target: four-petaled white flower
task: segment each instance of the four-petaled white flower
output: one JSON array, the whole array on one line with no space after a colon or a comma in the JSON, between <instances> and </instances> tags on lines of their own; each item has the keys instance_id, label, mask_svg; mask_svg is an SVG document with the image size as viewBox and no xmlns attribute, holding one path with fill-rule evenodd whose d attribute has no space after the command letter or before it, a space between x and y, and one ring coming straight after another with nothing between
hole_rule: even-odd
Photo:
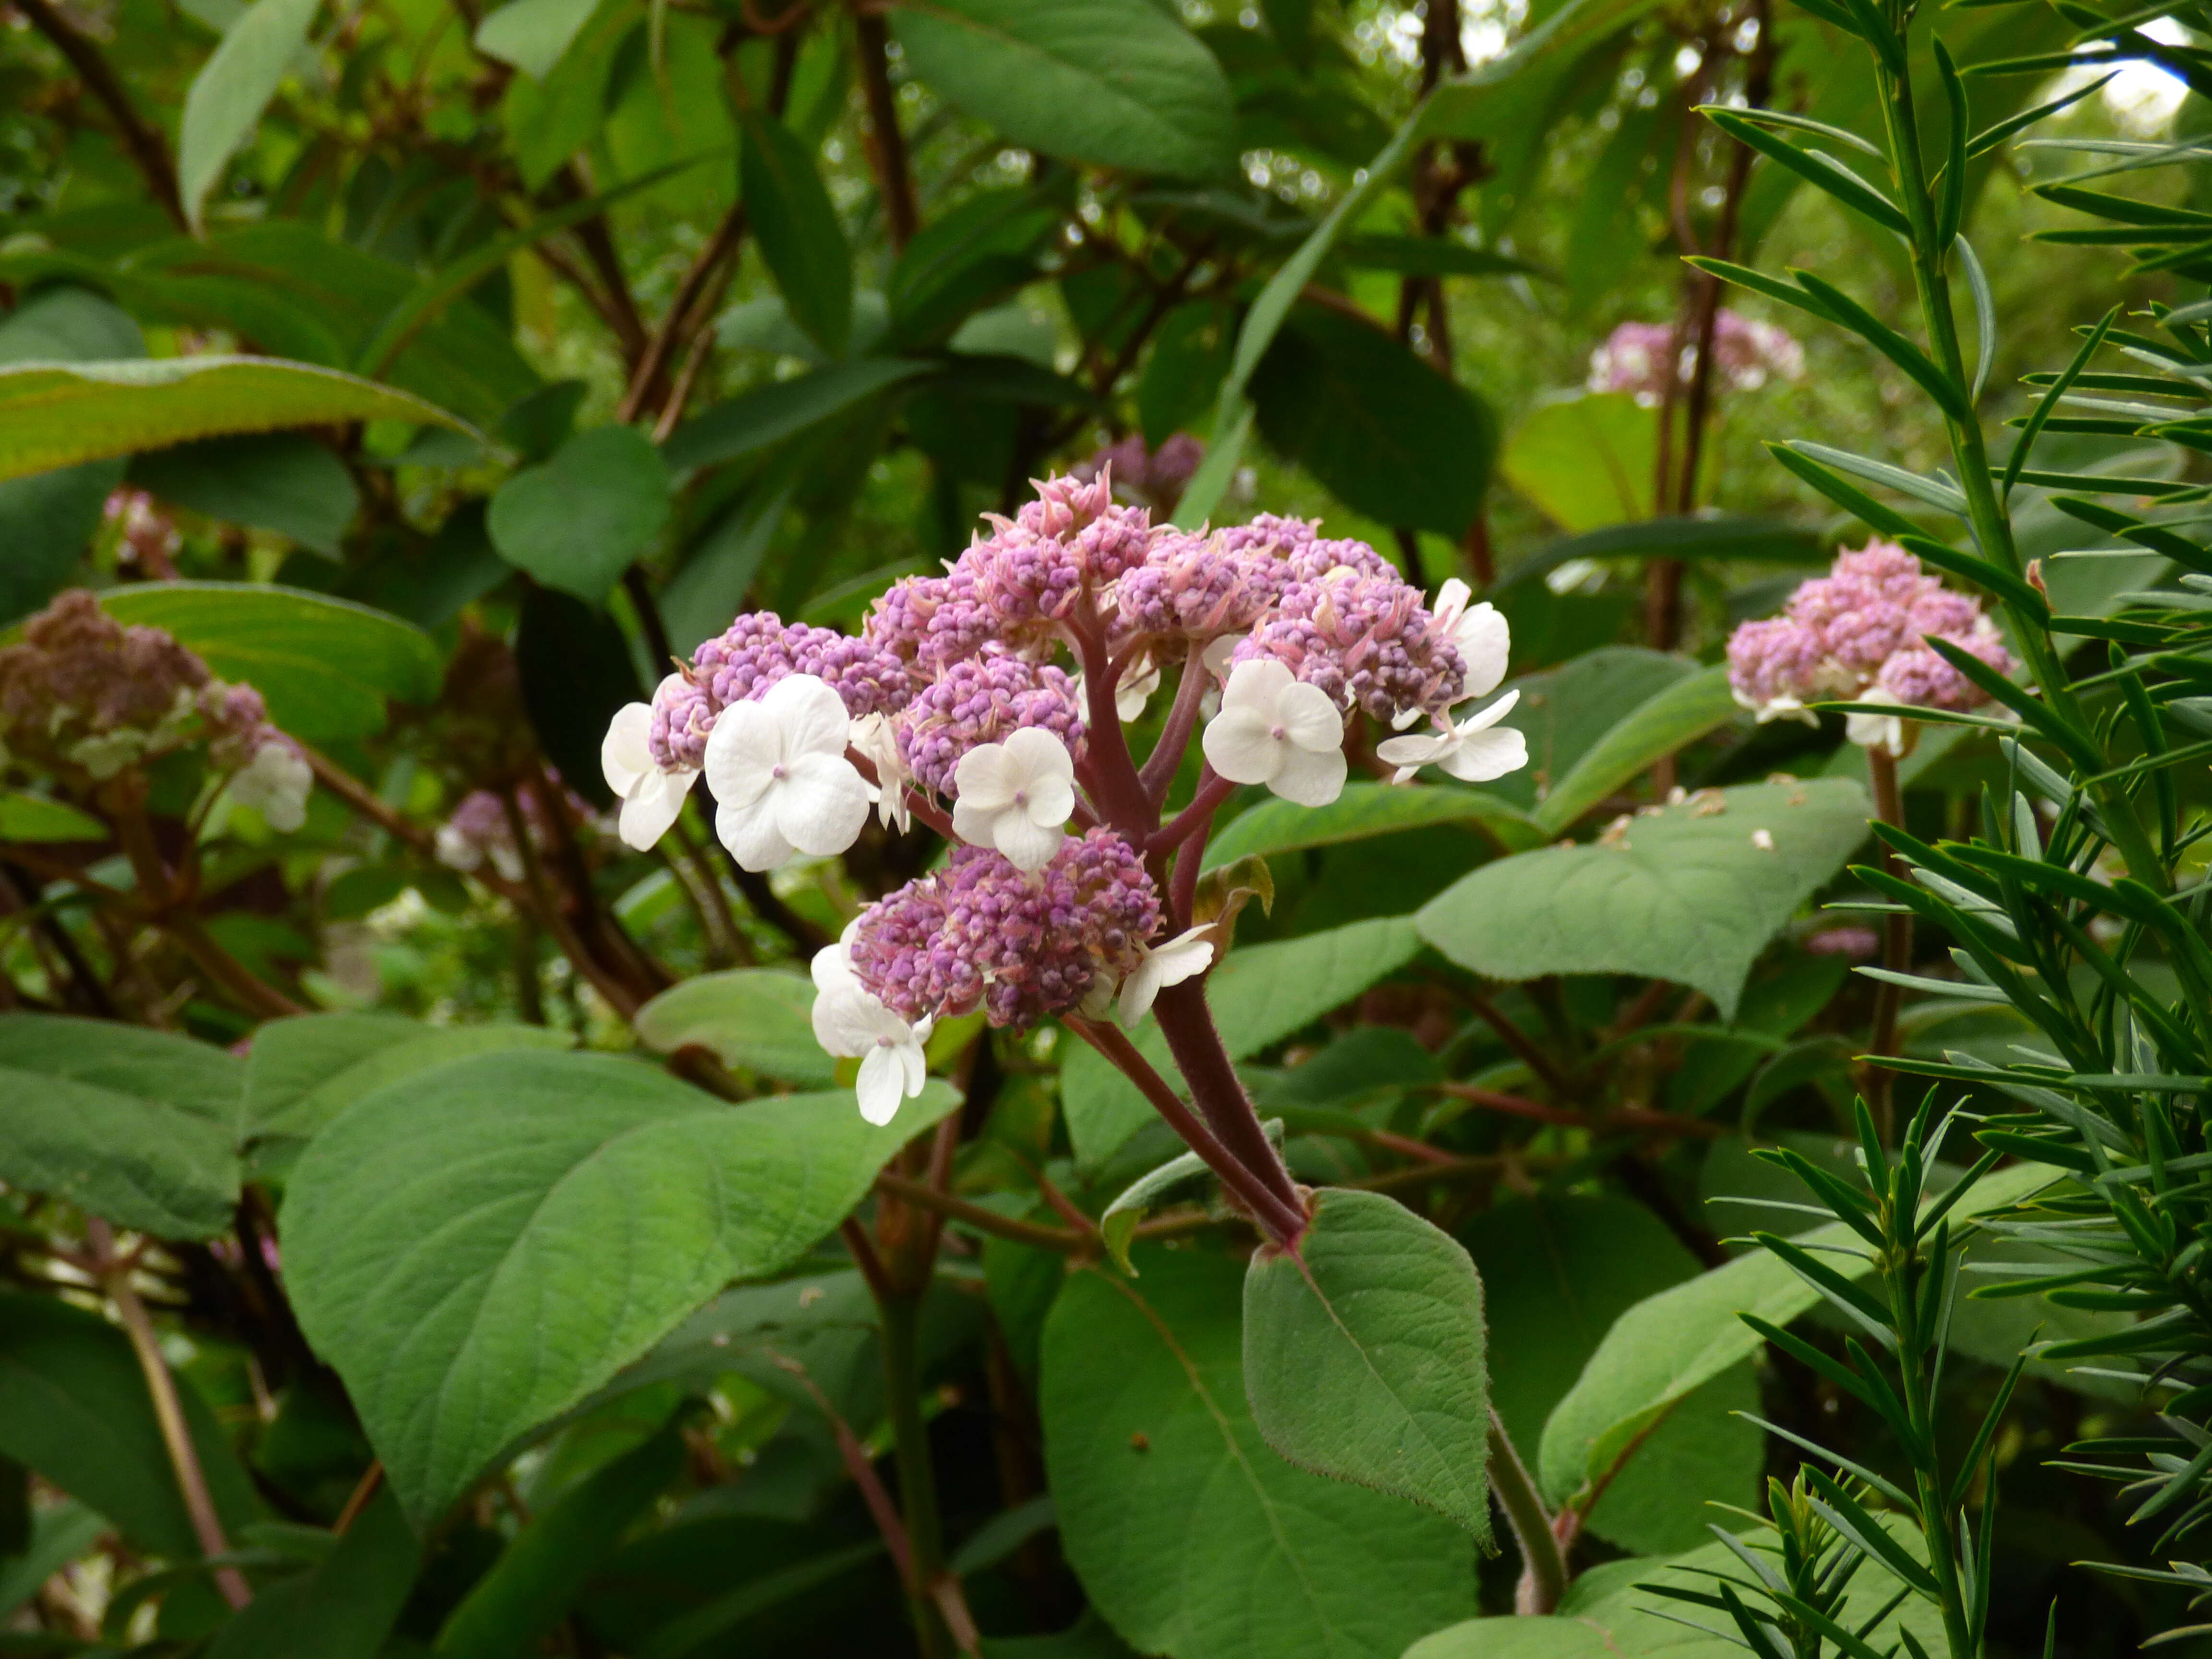
<instances>
[{"instance_id":1,"label":"four-petaled white flower","mask_svg":"<svg viewBox=\"0 0 2212 1659\"><path fill-rule=\"evenodd\" d=\"M615 716L601 746L602 773L610 789L622 802L617 830L623 843L638 851L650 848L680 816L686 796L700 773L695 769L665 769L652 757L647 741L653 712L651 703L635 702L624 706ZM663 689L683 683L681 676L672 675L662 682Z\"/></svg>"},{"instance_id":2,"label":"four-petaled white flower","mask_svg":"<svg viewBox=\"0 0 2212 1659\"><path fill-rule=\"evenodd\" d=\"M933 1023L928 1018L912 1026L866 988L851 969L847 942L842 939L816 954L811 969L817 990L811 1018L818 1043L833 1057L860 1059L855 1091L860 1111L869 1122L880 1126L891 1121L904 1099L920 1094L927 1079L924 1047Z\"/></svg>"},{"instance_id":3,"label":"four-petaled white flower","mask_svg":"<svg viewBox=\"0 0 2212 1659\"><path fill-rule=\"evenodd\" d=\"M853 721L849 734L849 745L873 766L877 777L878 808L880 822L903 833L910 828L911 814L906 788L911 775L898 748L895 731L889 716L880 712L872 712Z\"/></svg>"},{"instance_id":4,"label":"four-petaled white flower","mask_svg":"<svg viewBox=\"0 0 2212 1659\"><path fill-rule=\"evenodd\" d=\"M1905 722L1900 716L1856 713L1846 715L1846 739L1863 747L1884 749L1893 758L1902 758L1906 752ZM1856 701L1866 703L1894 704L1904 707L1901 700L1877 686L1862 694Z\"/></svg>"},{"instance_id":5,"label":"four-petaled white flower","mask_svg":"<svg viewBox=\"0 0 2212 1659\"><path fill-rule=\"evenodd\" d=\"M822 856L850 848L866 819L871 801L870 788L845 756L851 721L836 690L814 675L793 675L777 682L760 700L732 703L720 711L707 744L704 770L718 803L715 832L745 871L775 868L798 853Z\"/></svg>"},{"instance_id":6,"label":"four-petaled white flower","mask_svg":"<svg viewBox=\"0 0 2212 1659\"><path fill-rule=\"evenodd\" d=\"M1496 689L1504 678L1510 651L1510 628L1505 617L1488 601L1469 607L1471 591L1465 581L1455 577L1444 582L1439 589L1433 612L1439 634L1458 649L1466 667L1462 698L1481 697Z\"/></svg>"},{"instance_id":7,"label":"four-petaled white flower","mask_svg":"<svg viewBox=\"0 0 2212 1659\"><path fill-rule=\"evenodd\" d=\"M1204 971L1213 960L1214 948L1211 926L1193 928L1157 946L1146 949L1139 962L1121 983L1118 998L1120 1022L1125 1028L1134 1028L1150 1011L1159 992Z\"/></svg>"},{"instance_id":8,"label":"four-petaled white flower","mask_svg":"<svg viewBox=\"0 0 2212 1659\"><path fill-rule=\"evenodd\" d=\"M1002 742L981 744L961 757L954 773L953 829L963 841L978 847L994 847L1020 871L1035 872L1048 863L1060 845L1075 805L1073 757L1059 736L1042 727L1022 727Z\"/></svg>"},{"instance_id":9,"label":"four-petaled white flower","mask_svg":"<svg viewBox=\"0 0 2212 1659\"><path fill-rule=\"evenodd\" d=\"M1297 681L1283 662L1267 658L1237 663L1223 692L1220 711L1205 728L1200 743L1206 759L1220 776L1240 784L1265 784L1274 794L1310 808L1328 805L1340 795L1348 770L1342 753L1343 719L1329 697L1317 687Z\"/></svg>"},{"instance_id":10,"label":"four-petaled white flower","mask_svg":"<svg viewBox=\"0 0 2212 1659\"><path fill-rule=\"evenodd\" d=\"M1424 766L1434 764L1464 781L1488 781L1525 766L1528 755L1523 733L1513 727L1492 729L1519 701L1517 689L1460 724L1442 731L1391 738L1377 744L1376 757L1400 769L1394 781L1406 782Z\"/></svg>"}]
</instances>

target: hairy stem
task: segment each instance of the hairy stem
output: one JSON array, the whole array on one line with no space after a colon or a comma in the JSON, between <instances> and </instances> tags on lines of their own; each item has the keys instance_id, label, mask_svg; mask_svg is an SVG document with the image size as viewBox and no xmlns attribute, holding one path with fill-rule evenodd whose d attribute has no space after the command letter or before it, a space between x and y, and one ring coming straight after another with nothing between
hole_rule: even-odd
<instances>
[{"instance_id":1,"label":"hairy stem","mask_svg":"<svg viewBox=\"0 0 2212 1659\"><path fill-rule=\"evenodd\" d=\"M1489 1410L1489 1482L1519 1547L1524 1569L1516 1595L1516 1613L1528 1615L1549 1614L1557 1607L1570 1580L1563 1548L1533 1480L1493 1407Z\"/></svg>"}]
</instances>

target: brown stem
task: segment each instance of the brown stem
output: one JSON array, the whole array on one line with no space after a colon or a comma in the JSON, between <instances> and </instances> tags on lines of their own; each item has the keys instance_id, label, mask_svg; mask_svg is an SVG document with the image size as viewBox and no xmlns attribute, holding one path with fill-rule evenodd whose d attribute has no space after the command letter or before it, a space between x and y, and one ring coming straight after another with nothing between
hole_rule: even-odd
<instances>
[{"instance_id":1,"label":"brown stem","mask_svg":"<svg viewBox=\"0 0 2212 1659\"><path fill-rule=\"evenodd\" d=\"M918 230L919 222L905 142L897 119L896 91L890 80L887 24L880 11L865 5L855 9L855 21L863 92L869 120L868 154L877 176L887 234L894 253L902 252Z\"/></svg>"},{"instance_id":2,"label":"brown stem","mask_svg":"<svg viewBox=\"0 0 2212 1659\"><path fill-rule=\"evenodd\" d=\"M134 1261L117 1254L112 1231L106 1221L93 1216L85 1223L94 1268L103 1291L114 1305L145 1377L157 1422L191 1525L204 1556L212 1560L228 1554L229 1547L185 1419L175 1382L161 1354L157 1333L131 1281ZM242 1608L252 1600L252 1590L238 1570L226 1566L213 1571L216 1586L232 1608Z\"/></svg>"},{"instance_id":3,"label":"brown stem","mask_svg":"<svg viewBox=\"0 0 2212 1659\"><path fill-rule=\"evenodd\" d=\"M776 895L764 873L745 871L717 836L714 844L721 848L736 886L758 919L787 936L799 955L809 957L831 942L829 936L819 927L794 911Z\"/></svg>"},{"instance_id":4,"label":"brown stem","mask_svg":"<svg viewBox=\"0 0 2212 1659\"><path fill-rule=\"evenodd\" d=\"M1146 853L1158 853L1178 847L1198 833L1238 786L1233 781L1217 775L1209 764L1204 765L1192 800L1176 817L1154 833L1146 844Z\"/></svg>"},{"instance_id":5,"label":"brown stem","mask_svg":"<svg viewBox=\"0 0 2212 1659\"><path fill-rule=\"evenodd\" d=\"M1292 1218L1291 1231L1280 1242L1292 1244L1305 1225L1304 1202L1297 1187L1265 1132L1214 1025L1201 977L1162 989L1153 1011L1196 1105L1219 1140L1265 1187L1272 1200Z\"/></svg>"},{"instance_id":6,"label":"brown stem","mask_svg":"<svg viewBox=\"0 0 2212 1659\"><path fill-rule=\"evenodd\" d=\"M1882 744L1874 744L1866 750L1876 819L1902 829L1903 807L1895 759ZM1898 1025L1903 995L1903 987L1887 981L1880 984L1876 994L1871 1054L1886 1057L1898 1053ZM1893 973L1903 973L1910 966L1913 922L1910 912L1900 910L1885 917L1882 967ZM1894 1072L1875 1065L1869 1068L1869 1103L1882 1143L1893 1141ZM1905 873L1899 860L1884 845L1881 856L1885 872L1902 881Z\"/></svg>"},{"instance_id":7,"label":"brown stem","mask_svg":"<svg viewBox=\"0 0 2212 1659\"><path fill-rule=\"evenodd\" d=\"M650 342L607 222L603 213L578 222L573 232L596 274L605 301L605 314L627 362L640 362ZM556 176L563 195L570 201L584 200L592 193L572 163Z\"/></svg>"},{"instance_id":8,"label":"brown stem","mask_svg":"<svg viewBox=\"0 0 2212 1659\"><path fill-rule=\"evenodd\" d=\"M875 1189L916 1206L963 1223L981 1231L1006 1240L1066 1255L1079 1254L1089 1247L1090 1241L1078 1232L1013 1218L885 1170L877 1174Z\"/></svg>"},{"instance_id":9,"label":"brown stem","mask_svg":"<svg viewBox=\"0 0 2212 1659\"><path fill-rule=\"evenodd\" d=\"M161 133L139 116L125 88L97 46L82 34L47 0L10 0L15 9L60 52L116 123L124 147L159 205L179 229L189 232L190 224L182 203L173 162Z\"/></svg>"},{"instance_id":10,"label":"brown stem","mask_svg":"<svg viewBox=\"0 0 2212 1659\"><path fill-rule=\"evenodd\" d=\"M1201 660L1200 649L1194 644L1184 658L1173 701L1158 742L1139 771L1139 780L1156 811L1164 805L1196 722L1209 675Z\"/></svg>"},{"instance_id":11,"label":"brown stem","mask_svg":"<svg viewBox=\"0 0 2212 1659\"><path fill-rule=\"evenodd\" d=\"M1574 1091L1553 1062L1519 1028L1504 1016L1485 995L1470 990L1462 993L1471 1008L1495 1031L1510 1049L1560 1099L1571 1098Z\"/></svg>"},{"instance_id":12,"label":"brown stem","mask_svg":"<svg viewBox=\"0 0 2212 1659\"><path fill-rule=\"evenodd\" d=\"M660 380L672 355L696 325L694 313L702 295L725 263L736 256L748 226L744 204L741 201L729 210L686 271L659 328L651 337L639 360L616 415L617 422L634 422L647 405L649 393Z\"/></svg>"},{"instance_id":13,"label":"brown stem","mask_svg":"<svg viewBox=\"0 0 2212 1659\"><path fill-rule=\"evenodd\" d=\"M373 1499L383 1483L385 1470L380 1459L374 1459L357 1484L333 1525L332 1531L337 1535L344 1535Z\"/></svg>"}]
</instances>

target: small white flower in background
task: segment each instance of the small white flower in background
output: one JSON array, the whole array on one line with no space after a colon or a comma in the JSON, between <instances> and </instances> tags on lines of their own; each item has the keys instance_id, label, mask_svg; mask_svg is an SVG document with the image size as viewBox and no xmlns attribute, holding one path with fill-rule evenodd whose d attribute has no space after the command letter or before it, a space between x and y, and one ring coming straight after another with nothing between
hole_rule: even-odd
<instances>
[{"instance_id":1,"label":"small white flower in background","mask_svg":"<svg viewBox=\"0 0 2212 1659\"><path fill-rule=\"evenodd\" d=\"M852 722L848 738L849 745L873 765L878 781L878 810L881 823L903 833L911 826L911 813L905 790L911 775L899 750L890 719L882 712L872 712Z\"/></svg>"},{"instance_id":2,"label":"small white flower in background","mask_svg":"<svg viewBox=\"0 0 2212 1659\"><path fill-rule=\"evenodd\" d=\"M1486 696L1503 681L1510 649L1510 627L1504 615L1487 601L1470 607L1471 589L1463 580L1453 577L1440 586L1433 612L1439 634L1458 649L1465 665L1464 698Z\"/></svg>"},{"instance_id":3,"label":"small white flower in background","mask_svg":"<svg viewBox=\"0 0 2212 1659\"><path fill-rule=\"evenodd\" d=\"M1520 769L1528 763L1525 736L1516 728L1492 728L1516 705L1521 692L1516 690L1461 723L1443 731L1391 738L1376 745L1376 757L1400 769L1393 781L1406 782L1423 767L1433 763L1456 778L1471 782L1488 781Z\"/></svg>"},{"instance_id":4,"label":"small white flower in background","mask_svg":"<svg viewBox=\"0 0 2212 1659\"><path fill-rule=\"evenodd\" d=\"M1771 832L1765 828L1753 830L1750 837L1751 843L1755 849L1765 852L1776 851L1776 845Z\"/></svg>"},{"instance_id":5,"label":"small white flower in background","mask_svg":"<svg viewBox=\"0 0 2212 1659\"><path fill-rule=\"evenodd\" d=\"M1149 653L1145 653L1130 663L1121 676L1116 689L1116 709L1120 719L1125 723L1139 719L1151 697L1160 687L1162 678L1160 667Z\"/></svg>"},{"instance_id":6,"label":"small white flower in background","mask_svg":"<svg viewBox=\"0 0 2212 1659\"><path fill-rule=\"evenodd\" d=\"M1206 759L1220 776L1240 784L1264 784L1276 795L1310 808L1328 805L1340 794L1348 769L1341 751L1343 720L1332 700L1318 688L1296 680L1286 665L1274 659L1247 660L1235 665L1224 690L1220 711L1204 729L1200 744Z\"/></svg>"},{"instance_id":7,"label":"small white flower in background","mask_svg":"<svg viewBox=\"0 0 2212 1659\"><path fill-rule=\"evenodd\" d=\"M1135 1028L1150 1011L1159 992L1204 971L1212 961L1214 949L1211 926L1193 928L1158 946L1146 950L1139 961L1121 982L1118 996L1120 1023L1126 1028Z\"/></svg>"},{"instance_id":8,"label":"small white flower in background","mask_svg":"<svg viewBox=\"0 0 2212 1659\"><path fill-rule=\"evenodd\" d=\"M1003 743L981 744L962 755L954 773L953 826L957 836L972 846L994 847L1020 871L1041 870L1059 849L1075 805L1073 758L1060 738L1047 729L1031 726L1013 731Z\"/></svg>"},{"instance_id":9,"label":"small white flower in background","mask_svg":"<svg viewBox=\"0 0 2212 1659\"><path fill-rule=\"evenodd\" d=\"M706 744L704 773L718 802L715 832L744 869L757 872L777 867L795 854L832 855L850 847L865 824L872 802L870 788L846 756L851 722L842 697L815 675L793 675L777 682L761 700L731 703L718 717Z\"/></svg>"},{"instance_id":10,"label":"small white flower in background","mask_svg":"<svg viewBox=\"0 0 2212 1659\"><path fill-rule=\"evenodd\" d=\"M1902 757L1906 751L1905 720L1897 716L1856 713L1846 715L1846 737L1849 741L1867 748L1883 748L1892 757ZM1863 702L1905 706L1898 697L1877 686L1865 690L1856 700Z\"/></svg>"},{"instance_id":11,"label":"small white flower in background","mask_svg":"<svg viewBox=\"0 0 2212 1659\"><path fill-rule=\"evenodd\" d=\"M818 1043L832 1056L861 1060L855 1092L860 1110L866 1121L879 1127L892 1121L904 1099L920 1094L927 1081L926 1042L933 1023L928 1018L912 1026L863 987L852 970L846 941L842 939L817 953L810 969L817 991L811 1018Z\"/></svg>"},{"instance_id":12,"label":"small white flower in background","mask_svg":"<svg viewBox=\"0 0 2212 1659\"><path fill-rule=\"evenodd\" d=\"M611 791L623 802L617 824L621 840L635 850L647 850L655 844L681 814L685 798L699 774L692 769L663 769L652 756L647 741L653 714L650 703L633 702L617 712L601 746L602 773ZM663 685L682 678L671 675Z\"/></svg>"},{"instance_id":13,"label":"small white flower in background","mask_svg":"<svg viewBox=\"0 0 2212 1659\"><path fill-rule=\"evenodd\" d=\"M272 830L285 833L299 830L306 821L306 805L313 787L313 774L307 761L288 742L264 742L246 766L232 779L229 787L232 802L257 810Z\"/></svg>"}]
</instances>

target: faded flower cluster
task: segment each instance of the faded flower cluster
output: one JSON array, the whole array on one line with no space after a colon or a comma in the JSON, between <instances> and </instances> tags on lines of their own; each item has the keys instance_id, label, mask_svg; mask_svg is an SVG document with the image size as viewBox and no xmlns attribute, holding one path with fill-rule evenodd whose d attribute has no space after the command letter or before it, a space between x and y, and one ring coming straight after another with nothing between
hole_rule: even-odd
<instances>
[{"instance_id":1,"label":"faded flower cluster","mask_svg":"<svg viewBox=\"0 0 2212 1659\"><path fill-rule=\"evenodd\" d=\"M1592 354L1588 384L1592 392L1631 392L1645 404L1658 404L1679 365L1669 360L1675 348L1673 325L1627 322L1620 324ZM1731 390L1753 390L1772 379L1793 382L1802 376L1804 366L1802 347L1785 330L1723 307L1716 314L1713 348L1714 365Z\"/></svg>"},{"instance_id":2,"label":"faded flower cluster","mask_svg":"<svg viewBox=\"0 0 2212 1659\"><path fill-rule=\"evenodd\" d=\"M463 796L435 833L435 853L441 862L465 873L489 866L501 876L513 882L524 878L526 867L506 798L489 789L476 789ZM525 781L514 788L514 803L535 849L557 846L562 837L550 811L561 811L570 825L591 826L594 817L591 805L572 790L562 788L560 806L553 808L546 798L549 790L533 781Z\"/></svg>"},{"instance_id":3,"label":"faded flower cluster","mask_svg":"<svg viewBox=\"0 0 2212 1659\"><path fill-rule=\"evenodd\" d=\"M106 782L132 765L204 742L210 768L227 775L231 801L258 810L273 829L289 832L301 827L313 775L296 747L269 721L263 700L254 687L217 681L202 659L162 629L118 623L88 590L72 588L24 623L21 641L0 650L0 771L16 760L86 785Z\"/></svg>"},{"instance_id":4,"label":"faded flower cluster","mask_svg":"<svg viewBox=\"0 0 2212 1659\"><path fill-rule=\"evenodd\" d=\"M1731 689L1739 704L1755 712L1761 723L1781 717L1815 723L1806 703L1829 699L1963 712L1987 701L1980 689L1925 642L1931 635L1966 652L2002 675L2015 666L1996 625L1973 598L1945 588L1909 550L1877 539L1859 550L1841 552L1829 574L1802 584L1778 617L1744 623L1731 635L1729 650ZM1864 714L1848 716L1848 736L1855 742L1901 757L1908 746L1910 726L1903 716Z\"/></svg>"},{"instance_id":5,"label":"faded flower cluster","mask_svg":"<svg viewBox=\"0 0 2212 1659\"><path fill-rule=\"evenodd\" d=\"M1503 679L1509 645L1504 619L1454 580L1431 603L1369 546L1322 538L1313 524L1266 516L1226 531L1191 532L1152 523L1150 508L1116 501L1110 463L1091 479L1052 479L1012 520L999 518L943 574L906 578L880 597L857 636L749 613L612 723L601 757L628 844L649 847L674 821L699 777L714 793L716 834L745 870L844 851L874 810L888 825L919 817L957 842L946 865L870 906L815 963L817 1035L831 1054L860 1059L862 1109L882 1121L922 1084L922 1045L934 1021L980 1010L995 1024L1020 1027L1054 1014L1141 1020L1161 990L1206 969L1215 945L1169 890L1170 866L1201 857L1212 810L1240 783L1310 806L1333 801L1346 782L1346 718L1363 710L1398 731L1376 750L1401 779L1431 763L1468 781L1495 777L1526 763L1520 734L1496 725L1514 699L1465 714ZM1155 756L1139 771L1122 726L1141 716L1172 670L1176 686ZM1200 797L1164 825L1176 764L1204 714Z\"/></svg>"}]
</instances>

